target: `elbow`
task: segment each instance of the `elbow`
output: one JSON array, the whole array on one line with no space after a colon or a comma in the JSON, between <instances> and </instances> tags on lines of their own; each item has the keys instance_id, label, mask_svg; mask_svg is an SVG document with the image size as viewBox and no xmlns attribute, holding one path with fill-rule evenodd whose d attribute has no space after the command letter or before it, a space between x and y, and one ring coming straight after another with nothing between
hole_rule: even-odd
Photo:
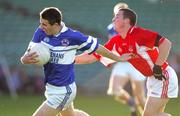
<instances>
[{"instance_id":1,"label":"elbow","mask_svg":"<svg viewBox=\"0 0 180 116\"><path fill-rule=\"evenodd\" d=\"M20 61L22 64L25 64L23 60L23 56L22 58L21 56Z\"/></svg>"},{"instance_id":2,"label":"elbow","mask_svg":"<svg viewBox=\"0 0 180 116\"><path fill-rule=\"evenodd\" d=\"M166 39L166 43L169 48L170 50L172 46L172 42L170 40Z\"/></svg>"},{"instance_id":3,"label":"elbow","mask_svg":"<svg viewBox=\"0 0 180 116\"><path fill-rule=\"evenodd\" d=\"M159 45L162 46L164 47L162 48L167 48L171 49L172 44L171 41L165 38L164 41Z\"/></svg>"}]
</instances>

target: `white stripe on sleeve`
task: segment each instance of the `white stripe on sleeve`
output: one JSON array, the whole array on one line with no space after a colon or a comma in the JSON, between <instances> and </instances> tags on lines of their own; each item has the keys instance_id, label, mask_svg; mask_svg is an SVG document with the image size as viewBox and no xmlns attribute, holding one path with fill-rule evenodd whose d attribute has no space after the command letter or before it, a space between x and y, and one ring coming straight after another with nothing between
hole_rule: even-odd
<instances>
[{"instance_id":1,"label":"white stripe on sleeve","mask_svg":"<svg viewBox=\"0 0 180 116\"><path fill-rule=\"evenodd\" d=\"M86 50L89 54L90 52L91 54L92 50L93 52L96 47L97 43L97 38L92 37L93 43L90 48L91 49Z\"/></svg>"}]
</instances>

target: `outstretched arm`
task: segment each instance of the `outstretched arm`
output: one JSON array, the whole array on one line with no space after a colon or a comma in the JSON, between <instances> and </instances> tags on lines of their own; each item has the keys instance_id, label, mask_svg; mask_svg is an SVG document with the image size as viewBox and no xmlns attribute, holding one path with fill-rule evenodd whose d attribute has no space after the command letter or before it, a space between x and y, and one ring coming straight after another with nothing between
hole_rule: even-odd
<instances>
[{"instance_id":1,"label":"outstretched arm","mask_svg":"<svg viewBox=\"0 0 180 116\"><path fill-rule=\"evenodd\" d=\"M118 61L122 62L126 61L133 57L133 54L129 53L130 54L125 54L121 56L118 56L107 49L103 46L101 45L99 45L98 49L96 51L97 53L103 56L118 62L120 62Z\"/></svg>"},{"instance_id":2,"label":"outstretched arm","mask_svg":"<svg viewBox=\"0 0 180 116\"><path fill-rule=\"evenodd\" d=\"M101 55L110 59L114 61L114 62L119 61L123 62L128 60L134 56L131 54L125 54L121 56L118 56L107 49L103 46L101 45L99 45L98 49L96 51L97 54ZM98 58L97 58L92 54L90 55L86 53L82 53L82 54L76 56L75 59L75 64L88 64L93 63L99 60ZM100 63L101 62L102 62L104 61L100 59Z\"/></svg>"}]
</instances>

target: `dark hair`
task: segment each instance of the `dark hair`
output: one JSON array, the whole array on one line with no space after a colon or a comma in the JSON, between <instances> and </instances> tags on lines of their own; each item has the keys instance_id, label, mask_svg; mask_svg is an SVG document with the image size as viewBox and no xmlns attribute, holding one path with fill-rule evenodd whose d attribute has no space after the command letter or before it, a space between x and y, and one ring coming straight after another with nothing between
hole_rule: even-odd
<instances>
[{"instance_id":1,"label":"dark hair","mask_svg":"<svg viewBox=\"0 0 180 116\"><path fill-rule=\"evenodd\" d=\"M132 10L128 8L124 8L126 9L121 9L119 10L123 11L123 16L124 18L128 18L130 21L130 25L134 26L135 24L136 26L137 20L137 14Z\"/></svg>"},{"instance_id":2,"label":"dark hair","mask_svg":"<svg viewBox=\"0 0 180 116\"><path fill-rule=\"evenodd\" d=\"M44 8L40 13L40 18L47 20L48 20L49 24L54 25L52 24L58 23L60 26L60 24L62 20L62 16L61 12L58 8L54 7L46 7L48 8Z\"/></svg>"}]
</instances>

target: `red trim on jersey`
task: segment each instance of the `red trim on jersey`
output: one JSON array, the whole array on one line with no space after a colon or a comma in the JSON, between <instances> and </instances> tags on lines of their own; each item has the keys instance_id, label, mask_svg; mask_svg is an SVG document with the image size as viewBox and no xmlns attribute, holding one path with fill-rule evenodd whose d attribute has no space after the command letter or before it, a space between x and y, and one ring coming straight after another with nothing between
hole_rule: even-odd
<instances>
[{"instance_id":1,"label":"red trim on jersey","mask_svg":"<svg viewBox=\"0 0 180 116\"><path fill-rule=\"evenodd\" d=\"M165 70L164 73L164 75L166 79L167 80L163 81L163 87L162 91L161 98L168 98L168 91L169 79L169 75L168 71Z\"/></svg>"}]
</instances>

